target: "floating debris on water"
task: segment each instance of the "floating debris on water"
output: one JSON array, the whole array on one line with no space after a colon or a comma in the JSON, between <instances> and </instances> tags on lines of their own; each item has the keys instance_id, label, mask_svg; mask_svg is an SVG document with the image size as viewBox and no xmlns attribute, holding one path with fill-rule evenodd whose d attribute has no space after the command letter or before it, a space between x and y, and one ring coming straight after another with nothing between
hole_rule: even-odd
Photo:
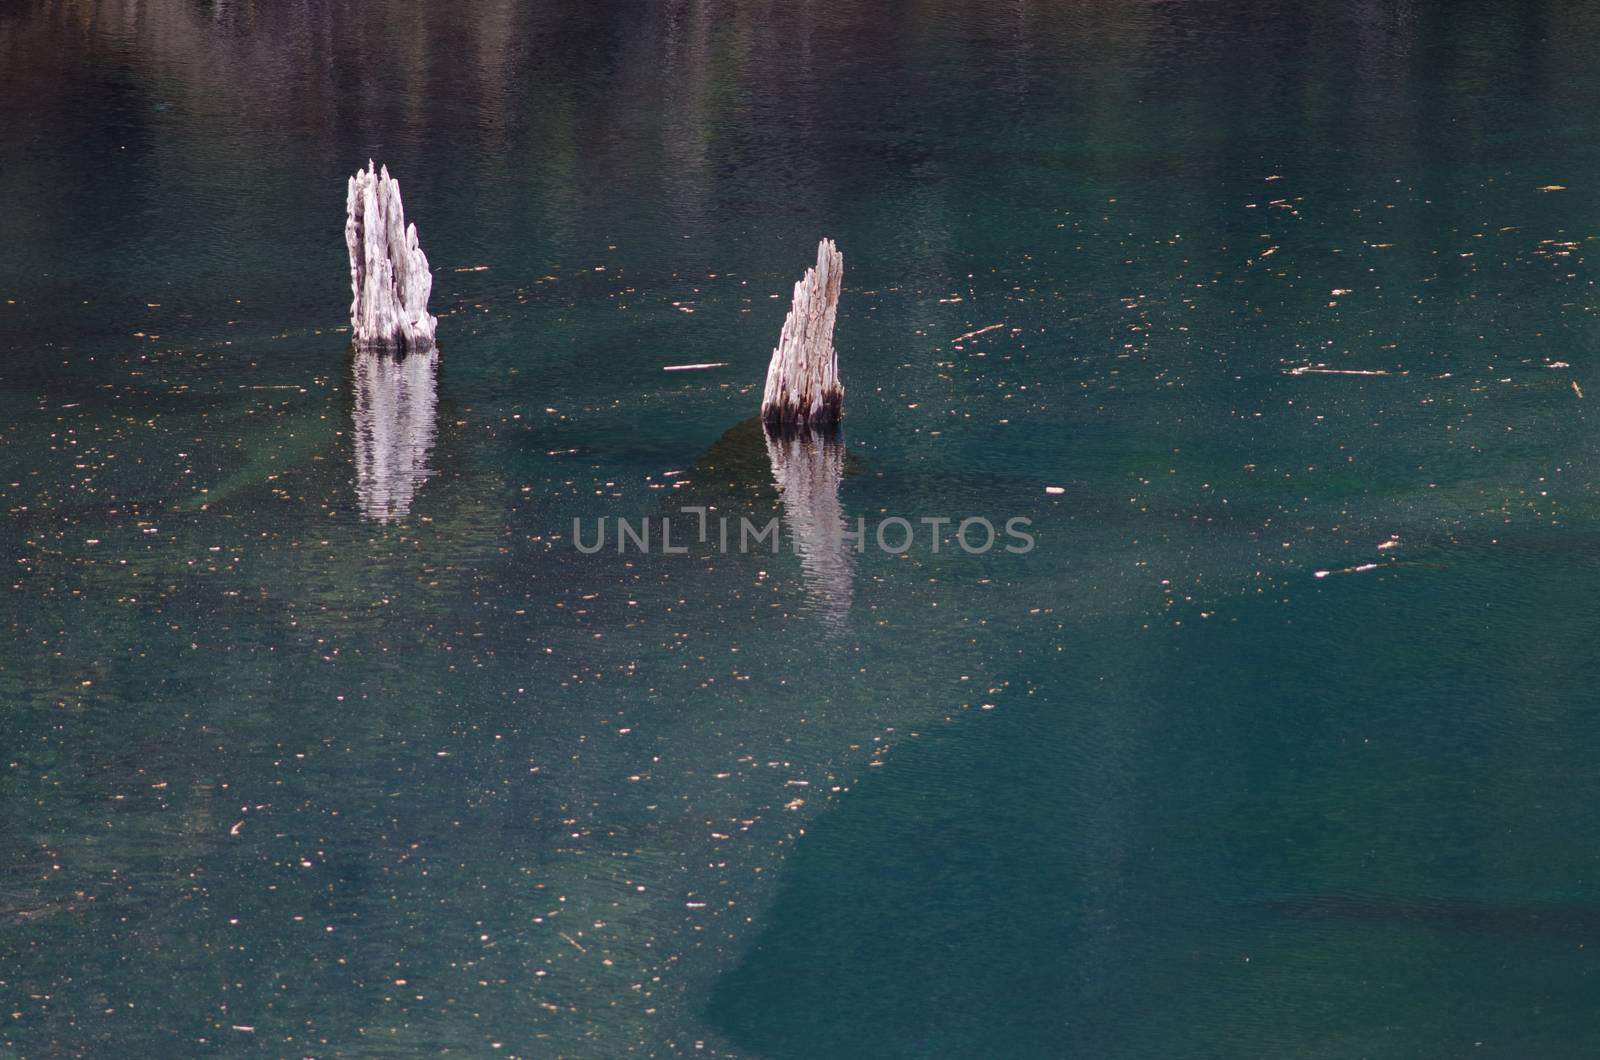
<instances>
[{"instance_id":1,"label":"floating debris on water","mask_svg":"<svg viewBox=\"0 0 1600 1060\"><path fill-rule=\"evenodd\" d=\"M1340 369L1328 367L1324 364L1298 366L1294 368L1285 370L1285 374L1296 376L1307 374L1318 374L1364 376L1387 376L1391 374L1388 370L1376 369Z\"/></svg>"},{"instance_id":2,"label":"floating debris on water","mask_svg":"<svg viewBox=\"0 0 1600 1060\"><path fill-rule=\"evenodd\" d=\"M997 323L985 327L970 331L951 340L952 343L957 343L977 337L991 331L1004 327L1004 323Z\"/></svg>"},{"instance_id":3,"label":"floating debris on water","mask_svg":"<svg viewBox=\"0 0 1600 1060\"><path fill-rule=\"evenodd\" d=\"M1335 570L1319 570L1313 573L1317 579L1327 578L1330 574L1344 574L1366 572L1376 569L1381 565L1377 563L1367 563Z\"/></svg>"}]
</instances>

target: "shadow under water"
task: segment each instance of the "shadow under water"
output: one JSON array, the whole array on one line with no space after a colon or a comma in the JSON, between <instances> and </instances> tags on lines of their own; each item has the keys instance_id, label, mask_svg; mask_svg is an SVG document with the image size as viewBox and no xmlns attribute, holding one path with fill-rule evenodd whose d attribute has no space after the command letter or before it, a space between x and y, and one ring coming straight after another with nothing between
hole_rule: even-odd
<instances>
[{"instance_id":1,"label":"shadow under water","mask_svg":"<svg viewBox=\"0 0 1600 1060\"><path fill-rule=\"evenodd\" d=\"M852 555L854 526L845 519L840 496L843 479L860 472L861 459L848 451L835 430L772 430L758 417L751 417L727 429L693 465L681 490L673 490L671 509L674 513L704 508L712 520L727 521L726 547L738 552L741 518L758 533L775 514L782 520L778 548L793 553L799 560L803 601L800 611L819 616L829 629L843 628L852 607L855 560ZM752 541L748 549L752 555L766 554L768 545Z\"/></svg>"},{"instance_id":2,"label":"shadow under water","mask_svg":"<svg viewBox=\"0 0 1600 1060\"><path fill-rule=\"evenodd\" d=\"M438 352L400 356L380 352L358 351L352 357L353 425L358 498L363 516L383 523L408 516L415 494L433 473L428 463L436 438Z\"/></svg>"}]
</instances>

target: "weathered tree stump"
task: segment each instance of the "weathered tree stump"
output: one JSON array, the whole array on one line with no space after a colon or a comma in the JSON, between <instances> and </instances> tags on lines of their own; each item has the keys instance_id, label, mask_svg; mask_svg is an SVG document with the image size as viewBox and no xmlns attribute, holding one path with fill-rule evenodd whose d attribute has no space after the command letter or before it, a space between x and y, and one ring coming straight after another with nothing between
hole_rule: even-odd
<instances>
[{"instance_id":1,"label":"weathered tree stump","mask_svg":"<svg viewBox=\"0 0 1600 1060\"><path fill-rule=\"evenodd\" d=\"M792 304L769 365L761 411L762 418L768 425L783 429L810 426L823 427L836 423L842 412L843 388L838 379L837 355L832 341L843 270L843 257L831 239L820 240L816 263L795 286Z\"/></svg>"},{"instance_id":2,"label":"weathered tree stump","mask_svg":"<svg viewBox=\"0 0 1600 1060\"><path fill-rule=\"evenodd\" d=\"M434 348L437 319L427 311L433 279L414 224L406 226L398 183L389 175L386 166L379 171L369 159L369 169L358 172L348 181L346 239L350 263L353 298L351 309L352 339L358 350L424 351Z\"/></svg>"}]
</instances>

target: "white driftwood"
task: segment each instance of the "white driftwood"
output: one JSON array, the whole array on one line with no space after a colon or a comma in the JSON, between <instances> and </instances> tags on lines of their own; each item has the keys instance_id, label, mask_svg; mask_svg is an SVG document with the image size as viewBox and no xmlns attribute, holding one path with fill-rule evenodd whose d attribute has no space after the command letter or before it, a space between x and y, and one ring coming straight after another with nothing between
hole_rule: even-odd
<instances>
[{"instance_id":1,"label":"white driftwood","mask_svg":"<svg viewBox=\"0 0 1600 1060\"><path fill-rule=\"evenodd\" d=\"M823 239L818 246L817 264L795 285L792 305L770 361L761 410L762 419L770 425L786 428L811 425L824 426L837 422L842 410L843 388L838 379L837 355L832 340L843 269L843 257L831 239Z\"/></svg>"},{"instance_id":2,"label":"white driftwood","mask_svg":"<svg viewBox=\"0 0 1600 1060\"><path fill-rule=\"evenodd\" d=\"M417 492L432 474L429 462L437 431L436 423L438 354L433 352L398 357L379 351L356 351L352 368L354 379L353 431L358 498L363 516L383 523L406 517Z\"/></svg>"},{"instance_id":3,"label":"white driftwood","mask_svg":"<svg viewBox=\"0 0 1600 1060\"><path fill-rule=\"evenodd\" d=\"M399 186L384 167L379 171L369 159L369 169L357 172L348 182L346 235L353 295L351 318L353 341L358 349L430 350L434 347L437 321L427 310L433 279L414 226L405 224Z\"/></svg>"}]
</instances>

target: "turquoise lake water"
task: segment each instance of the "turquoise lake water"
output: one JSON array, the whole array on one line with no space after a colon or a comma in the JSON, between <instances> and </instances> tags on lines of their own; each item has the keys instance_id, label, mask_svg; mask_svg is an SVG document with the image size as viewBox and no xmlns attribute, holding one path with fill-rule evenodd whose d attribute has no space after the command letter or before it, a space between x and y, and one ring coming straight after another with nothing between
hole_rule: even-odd
<instances>
[{"instance_id":1,"label":"turquoise lake water","mask_svg":"<svg viewBox=\"0 0 1600 1060\"><path fill-rule=\"evenodd\" d=\"M22 1056L1487 1057L1582 1057L1600 1054L1600 655L1595 246L1600 234L1600 10L1574 3L910 3L273 3L22 0L0 8L0 531L0 1052ZM392 169L434 268L441 354L392 363L350 353L343 182L371 157ZM770 449L751 421L790 290L827 235L847 261L836 337L846 394L842 447ZM579 552L572 520L661 519L687 507L785 523L803 554ZM923 531L905 555L820 548L816 528L893 518L1029 518L1035 549L972 555Z\"/></svg>"}]
</instances>

